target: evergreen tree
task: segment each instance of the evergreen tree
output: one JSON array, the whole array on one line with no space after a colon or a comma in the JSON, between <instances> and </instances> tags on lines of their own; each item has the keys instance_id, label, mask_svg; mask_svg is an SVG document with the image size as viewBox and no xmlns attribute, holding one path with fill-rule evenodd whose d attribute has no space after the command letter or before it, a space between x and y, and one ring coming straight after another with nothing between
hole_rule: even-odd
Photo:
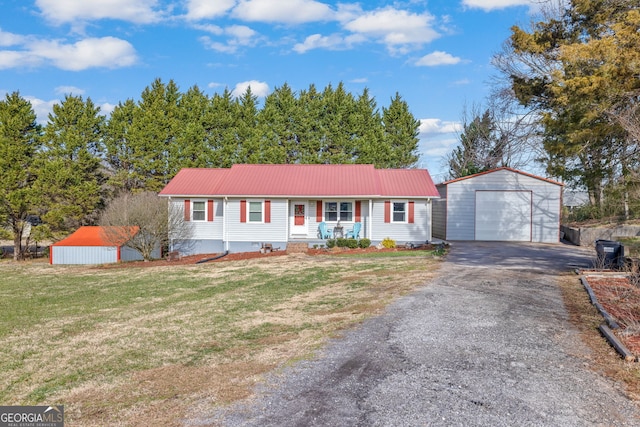
<instances>
[{"instance_id":1,"label":"evergreen tree","mask_svg":"<svg viewBox=\"0 0 640 427\"><path fill-rule=\"evenodd\" d=\"M40 148L40 129L36 121L36 116L31 104L20 96L17 91L6 95L4 100L0 102L0 224L9 228L13 234L14 246L14 260L24 259L24 249L22 245L23 233L27 223L27 215L35 213L37 206L37 195L34 191L33 185L37 177L37 155Z\"/></svg>"},{"instance_id":2,"label":"evergreen tree","mask_svg":"<svg viewBox=\"0 0 640 427\"><path fill-rule=\"evenodd\" d=\"M300 111L296 97L290 86L286 84L274 90L270 95L265 98L264 106L258 114L259 132L265 163L283 164L298 163L302 157L301 152L302 147L298 135L300 124Z\"/></svg>"},{"instance_id":3,"label":"evergreen tree","mask_svg":"<svg viewBox=\"0 0 640 427\"><path fill-rule=\"evenodd\" d=\"M544 132L544 145L548 155L547 169L550 174L587 188L594 204L602 208L603 185L616 179L617 173L629 169L618 161L620 153L637 152L629 149L629 144L637 144L621 131L619 123L610 120L611 113L637 102L637 96L627 96L640 90L637 64L640 57L637 47L640 40L640 14L638 1L606 0L571 0L559 13L534 23L530 31L514 26L505 52L496 58L496 63L503 74L509 79L514 96L525 106L540 113Z\"/></svg>"},{"instance_id":4,"label":"evergreen tree","mask_svg":"<svg viewBox=\"0 0 640 427\"><path fill-rule=\"evenodd\" d=\"M357 163L366 164L372 164L378 167L385 167L389 158L391 157L391 150L384 138L384 130L381 117L377 107L376 100L369 96L369 91L365 88L362 94L358 97L354 114L355 138L355 144L357 148Z\"/></svg>"},{"instance_id":5,"label":"evergreen tree","mask_svg":"<svg viewBox=\"0 0 640 427\"><path fill-rule=\"evenodd\" d=\"M464 120L462 133L459 137L460 145L453 150L448 159L449 169L449 174L452 179L470 175L503 166L509 166L505 156L506 142L504 137L498 130L490 111L486 110L481 116L476 115L469 124Z\"/></svg>"},{"instance_id":6,"label":"evergreen tree","mask_svg":"<svg viewBox=\"0 0 640 427\"><path fill-rule=\"evenodd\" d=\"M265 163L265 154L257 131L258 121L258 114L257 97L254 95L249 86L240 98L235 101L235 110L237 118L235 132L236 143L238 148L238 163L249 163L254 164L261 163Z\"/></svg>"},{"instance_id":7,"label":"evergreen tree","mask_svg":"<svg viewBox=\"0 0 640 427\"><path fill-rule=\"evenodd\" d=\"M129 99L123 103L119 103L114 109L111 114L108 122L105 127L104 135L105 157L108 168L108 183L114 193L124 192L131 192L135 189L144 188L144 177L137 173L135 166L135 162L133 145L130 141L131 129L137 107L133 100Z\"/></svg>"},{"instance_id":8,"label":"evergreen tree","mask_svg":"<svg viewBox=\"0 0 640 427\"><path fill-rule=\"evenodd\" d=\"M323 113L321 117L321 142L322 144L320 154L321 162L327 164L338 164L355 163L356 148L353 139L353 131L354 127L353 122L355 109L355 100L353 96L345 90L343 83L341 81L335 89L330 85L327 86L322 94L323 108Z\"/></svg>"},{"instance_id":9,"label":"evergreen tree","mask_svg":"<svg viewBox=\"0 0 640 427\"><path fill-rule=\"evenodd\" d=\"M300 146L298 150L300 163L307 164L317 164L322 163L322 149L324 142L322 125L321 120L324 110L322 93L318 92L313 83L308 89L300 92L298 99L298 108L300 120L297 127L297 135Z\"/></svg>"},{"instance_id":10,"label":"evergreen tree","mask_svg":"<svg viewBox=\"0 0 640 427\"><path fill-rule=\"evenodd\" d=\"M207 141L212 157L211 166L227 168L232 166L235 163L240 163L239 158L239 142L237 138L237 126L238 118L236 112L237 105L233 99L230 91L226 88L221 96L217 94L212 98L210 107L206 112L204 120L207 133Z\"/></svg>"},{"instance_id":11,"label":"evergreen tree","mask_svg":"<svg viewBox=\"0 0 640 427\"><path fill-rule=\"evenodd\" d=\"M134 112L131 130L128 140L133 156L134 181L141 182L143 186L137 190L160 191L179 170L179 164L171 158L171 154L175 149L176 136L180 131L179 103L181 95L177 86L172 79L165 85L160 79L156 79L150 87L145 88Z\"/></svg>"},{"instance_id":12,"label":"evergreen tree","mask_svg":"<svg viewBox=\"0 0 640 427\"><path fill-rule=\"evenodd\" d=\"M418 140L420 122L411 113L407 104L397 92L388 108L383 108L382 120L384 127L384 141L391 150L391 154L383 166L389 168L406 168L414 166L418 160L418 156L417 152L419 139Z\"/></svg>"},{"instance_id":13,"label":"evergreen tree","mask_svg":"<svg viewBox=\"0 0 640 427\"><path fill-rule=\"evenodd\" d=\"M211 107L211 101L196 85L188 90L185 94L181 95L178 107L179 122L180 124L177 129L175 141L170 146L171 170L179 170L186 167L209 167L213 162L213 155L211 146L208 140L208 127L205 120L208 116L208 111Z\"/></svg>"},{"instance_id":14,"label":"evergreen tree","mask_svg":"<svg viewBox=\"0 0 640 427\"><path fill-rule=\"evenodd\" d=\"M69 95L59 104L54 105L44 130L43 145L44 149L40 161L40 172L37 183L44 220L54 230L70 230L90 223L97 218L97 210L103 201L102 189L103 177L101 170L100 159L102 151L102 129L106 119L100 114L100 108L94 105L89 97L85 102L82 97Z\"/></svg>"}]
</instances>

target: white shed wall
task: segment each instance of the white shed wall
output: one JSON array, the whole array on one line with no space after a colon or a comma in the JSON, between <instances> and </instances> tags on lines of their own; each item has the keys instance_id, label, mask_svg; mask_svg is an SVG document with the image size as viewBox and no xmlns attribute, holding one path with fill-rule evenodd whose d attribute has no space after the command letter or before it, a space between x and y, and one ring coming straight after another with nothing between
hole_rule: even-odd
<instances>
[{"instance_id":1,"label":"white shed wall","mask_svg":"<svg viewBox=\"0 0 640 427\"><path fill-rule=\"evenodd\" d=\"M500 170L447 184L446 216L446 240L475 240L475 193L480 190L491 191L532 191L532 241L537 242L554 243L559 241L559 231L561 200L561 186L550 182L507 170Z\"/></svg>"},{"instance_id":2,"label":"white shed wall","mask_svg":"<svg viewBox=\"0 0 640 427\"><path fill-rule=\"evenodd\" d=\"M99 247L89 246L83 246L79 247L71 246L50 246L51 254L51 264L96 264L117 263L117 247L97 246Z\"/></svg>"}]
</instances>

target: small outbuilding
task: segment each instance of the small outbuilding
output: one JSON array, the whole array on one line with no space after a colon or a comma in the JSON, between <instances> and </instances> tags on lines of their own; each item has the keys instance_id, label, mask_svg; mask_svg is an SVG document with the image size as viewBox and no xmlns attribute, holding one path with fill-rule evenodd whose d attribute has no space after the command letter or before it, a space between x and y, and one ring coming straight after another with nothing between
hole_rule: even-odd
<instances>
[{"instance_id":1,"label":"small outbuilding","mask_svg":"<svg viewBox=\"0 0 640 427\"><path fill-rule=\"evenodd\" d=\"M555 181L506 167L488 171L444 182L436 186L441 198L433 201L433 237L445 240L512 241L554 243L559 242L563 184Z\"/></svg>"},{"instance_id":2,"label":"small outbuilding","mask_svg":"<svg viewBox=\"0 0 640 427\"><path fill-rule=\"evenodd\" d=\"M143 259L138 251L125 245L129 240L139 232L139 227L115 227L83 226L66 238L51 245L49 253L50 264L97 264L116 263L122 261L134 261Z\"/></svg>"}]
</instances>

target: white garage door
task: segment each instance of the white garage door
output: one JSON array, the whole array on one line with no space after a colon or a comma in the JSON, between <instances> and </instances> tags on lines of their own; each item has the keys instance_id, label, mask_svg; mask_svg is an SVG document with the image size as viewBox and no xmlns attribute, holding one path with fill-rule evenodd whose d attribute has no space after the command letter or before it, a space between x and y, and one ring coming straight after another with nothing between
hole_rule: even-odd
<instances>
[{"instance_id":1,"label":"white garage door","mask_svg":"<svg viewBox=\"0 0 640 427\"><path fill-rule=\"evenodd\" d=\"M511 241L531 241L532 203L532 191L476 191L475 229L476 240Z\"/></svg>"}]
</instances>

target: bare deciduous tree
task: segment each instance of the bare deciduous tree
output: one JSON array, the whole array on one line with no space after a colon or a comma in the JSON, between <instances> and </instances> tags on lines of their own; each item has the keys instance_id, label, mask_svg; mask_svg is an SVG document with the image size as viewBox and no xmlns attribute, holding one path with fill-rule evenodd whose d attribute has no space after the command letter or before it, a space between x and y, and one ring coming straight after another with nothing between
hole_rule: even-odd
<instances>
[{"instance_id":1,"label":"bare deciduous tree","mask_svg":"<svg viewBox=\"0 0 640 427\"><path fill-rule=\"evenodd\" d=\"M156 193L148 192L134 194L125 193L113 200L104 211L100 221L101 225L105 226L106 240L122 243L123 237L129 237L126 244L140 253L146 261L152 259L153 251L157 248L166 246L169 240L169 235L172 238L189 239L192 230L183 222L181 212L171 208L166 199L158 197ZM121 235L130 231L129 227L138 227L139 231L132 237Z\"/></svg>"}]
</instances>

